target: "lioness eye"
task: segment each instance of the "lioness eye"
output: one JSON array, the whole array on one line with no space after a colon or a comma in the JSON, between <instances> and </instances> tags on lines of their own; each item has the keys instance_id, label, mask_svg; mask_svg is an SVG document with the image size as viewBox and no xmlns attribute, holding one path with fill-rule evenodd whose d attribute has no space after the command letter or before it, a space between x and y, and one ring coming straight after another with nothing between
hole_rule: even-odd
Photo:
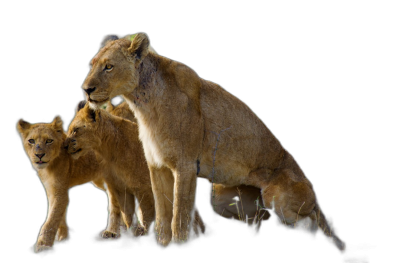
<instances>
[{"instance_id":1,"label":"lioness eye","mask_svg":"<svg viewBox=\"0 0 400 263\"><path fill-rule=\"evenodd\" d=\"M104 70L109 71L111 71L113 68L113 66L109 64L106 65Z\"/></svg>"},{"instance_id":2,"label":"lioness eye","mask_svg":"<svg viewBox=\"0 0 400 263\"><path fill-rule=\"evenodd\" d=\"M31 139L27 141L31 144L34 144L35 142L35 140L33 139Z\"/></svg>"},{"instance_id":3,"label":"lioness eye","mask_svg":"<svg viewBox=\"0 0 400 263\"><path fill-rule=\"evenodd\" d=\"M46 144L51 144L53 141L54 140L48 139L46 140Z\"/></svg>"}]
</instances>

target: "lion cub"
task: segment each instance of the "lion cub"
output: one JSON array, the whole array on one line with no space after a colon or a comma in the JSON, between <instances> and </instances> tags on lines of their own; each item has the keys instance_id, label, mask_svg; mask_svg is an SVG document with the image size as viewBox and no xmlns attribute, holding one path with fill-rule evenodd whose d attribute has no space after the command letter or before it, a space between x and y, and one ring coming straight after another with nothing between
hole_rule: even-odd
<instances>
[{"instance_id":1,"label":"lion cub","mask_svg":"<svg viewBox=\"0 0 400 263\"><path fill-rule=\"evenodd\" d=\"M61 118L57 116L52 123L43 123L31 124L21 119L17 124L17 128L21 136L25 150L35 170L37 170L39 177L45 188L49 205L47 218L40 231L35 247L35 251L40 251L52 246L57 235L60 242L68 237L68 228L66 222L66 209L69 201L68 192L69 188L92 181L100 189L105 190L103 176L104 173L110 172L103 168L96 158L94 153L90 152L78 159L74 160L63 147L66 135L63 131ZM115 222L116 226L109 224L108 228L119 227L119 222ZM134 201L126 206L134 207ZM119 207L114 207L113 209L119 209Z\"/></svg>"},{"instance_id":2,"label":"lion cub","mask_svg":"<svg viewBox=\"0 0 400 263\"><path fill-rule=\"evenodd\" d=\"M135 232L141 235L147 232L150 225L155 220L155 207L150 178L150 174L138 134L138 129L136 123L120 117L111 115L106 110L93 110L83 103L80 103L81 110L78 111L68 130L68 138L66 139L65 146L73 157L77 158L88 151L93 150L113 172L104 178L107 183L109 190L114 192L121 208L124 206L123 202L127 195L135 196L138 200L141 217L142 228L138 228ZM204 234L205 226L197 210L195 210L193 226L195 233L198 234L198 229ZM128 105L123 103L122 105L127 109ZM113 112L112 106L108 111ZM123 212L122 214L125 221L126 219Z\"/></svg>"}]
</instances>

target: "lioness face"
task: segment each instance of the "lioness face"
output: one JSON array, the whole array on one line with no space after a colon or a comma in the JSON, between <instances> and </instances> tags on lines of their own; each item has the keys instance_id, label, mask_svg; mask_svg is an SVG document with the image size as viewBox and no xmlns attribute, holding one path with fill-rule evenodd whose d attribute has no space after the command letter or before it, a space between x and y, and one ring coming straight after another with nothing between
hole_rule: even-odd
<instances>
[{"instance_id":1,"label":"lioness face","mask_svg":"<svg viewBox=\"0 0 400 263\"><path fill-rule=\"evenodd\" d=\"M56 158L59 156L65 135L63 134L62 127L62 122L60 117L56 117L52 123L48 124L45 123L31 124L22 120L18 121L17 128L21 134L23 142L24 148L34 168L37 170L45 168Z\"/></svg>"},{"instance_id":2,"label":"lioness face","mask_svg":"<svg viewBox=\"0 0 400 263\"><path fill-rule=\"evenodd\" d=\"M98 122L96 122L96 111L90 109L88 104L82 110L78 111L74 119L71 123L68 130L67 137L65 141L65 147L67 147L68 151L74 159L78 159L81 156L85 155L89 151L94 149L101 144L100 137L96 136L96 132L99 127Z\"/></svg>"},{"instance_id":3,"label":"lioness face","mask_svg":"<svg viewBox=\"0 0 400 263\"><path fill-rule=\"evenodd\" d=\"M98 107L117 95L124 95L130 93L138 86L139 80L139 72L140 64L143 59L148 53L149 41L145 34L139 33L131 41L127 38L110 41L105 45L91 61L91 68L89 73L82 86L86 94L87 101L94 107Z\"/></svg>"}]
</instances>

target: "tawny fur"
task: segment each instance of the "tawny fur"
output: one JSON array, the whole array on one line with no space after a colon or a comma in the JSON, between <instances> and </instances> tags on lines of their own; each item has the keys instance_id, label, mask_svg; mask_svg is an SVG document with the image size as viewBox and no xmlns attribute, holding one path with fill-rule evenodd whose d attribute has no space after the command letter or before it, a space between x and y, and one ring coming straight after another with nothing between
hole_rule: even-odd
<instances>
[{"instance_id":1,"label":"tawny fur","mask_svg":"<svg viewBox=\"0 0 400 263\"><path fill-rule=\"evenodd\" d=\"M261 210L263 206L260 189L254 187L242 185L237 187L228 187L218 184L213 184L212 187L211 204L215 212L224 217L229 218L234 218L243 221L247 221L249 225L257 224L257 230L259 229L263 220L267 220L270 216L269 212L265 210ZM107 104L106 111L115 116L118 116L127 119L136 123L136 119L132 111L124 100L116 107L109 101ZM235 197L239 197L238 206L232 206L234 196ZM203 223L194 222L202 229L204 228ZM202 222L199 214L197 212L196 216L198 221ZM199 230L195 227L196 235Z\"/></svg>"},{"instance_id":2,"label":"tawny fur","mask_svg":"<svg viewBox=\"0 0 400 263\"><path fill-rule=\"evenodd\" d=\"M187 239L194 205L196 182L196 176L207 178L212 182L229 186L247 185L256 187L261 189L264 205L271 208L274 203L276 214L290 224L309 216L314 221L319 220L319 225L327 235L333 237L339 249L344 249L344 245L329 228L323 216L316 217L315 214L323 215L318 205L312 186L296 162L259 118L251 110L248 106L216 84L202 79L191 69L183 64L161 56L149 50L149 40L146 34L140 32L131 41L126 38L110 41L93 58L90 71L83 84L89 102L94 108L118 95L122 95L133 111L138 122L140 138L143 142L144 152L149 166L156 207L156 226L158 241L165 246L173 239L179 243ZM173 206L169 203L173 196Z\"/></svg>"},{"instance_id":3,"label":"tawny fur","mask_svg":"<svg viewBox=\"0 0 400 263\"><path fill-rule=\"evenodd\" d=\"M115 189L114 193L117 197L120 207L123 207L123 202L125 195L135 196L138 201L141 214L141 223L144 228L134 231L142 234L147 233L149 225L155 220L155 211L153 195L148 167L144 155L142 145L138 137L138 129L135 123L119 117L114 116L103 110L92 111L87 105L77 113L69 128L66 145L70 154L74 156L78 156L87 152L93 150L100 159L104 161L113 172L110 177L104 178L108 185ZM197 227L204 233L204 224L199 215ZM125 104L121 104L118 114L124 113ZM133 119L133 115L125 114L126 117ZM116 113L114 108L109 108L110 111Z\"/></svg>"},{"instance_id":4,"label":"tawny fur","mask_svg":"<svg viewBox=\"0 0 400 263\"><path fill-rule=\"evenodd\" d=\"M63 146L66 136L63 131L61 117L56 117L52 123L43 123L31 124L22 120L17 123L17 128L20 133L23 142L24 148L34 168L37 170L39 177L45 188L48 200L48 213L47 218L40 231L37 242L34 250L39 251L51 247L57 234L59 241L66 239L68 236L68 227L66 223L66 211L69 199L68 195L68 191L71 187L92 181L94 185L105 191L105 183L103 174L109 172L106 168L101 166L98 161L93 152L89 152L85 155L78 159L72 159ZM119 222L114 222L115 226L109 225L108 227L115 228L119 228ZM134 209L135 202L131 202L126 205ZM119 207L109 208L112 210L119 210Z\"/></svg>"}]
</instances>

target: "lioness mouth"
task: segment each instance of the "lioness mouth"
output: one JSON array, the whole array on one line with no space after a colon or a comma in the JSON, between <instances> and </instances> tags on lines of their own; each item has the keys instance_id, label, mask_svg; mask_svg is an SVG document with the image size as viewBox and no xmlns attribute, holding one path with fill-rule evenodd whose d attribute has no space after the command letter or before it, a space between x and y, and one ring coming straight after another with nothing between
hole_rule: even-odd
<instances>
[{"instance_id":1,"label":"lioness mouth","mask_svg":"<svg viewBox=\"0 0 400 263\"><path fill-rule=\"evenodd\" d=\"M40 164L44 164L48 162L39 161L35 163Z\"/></svg>"}]
</instances>

